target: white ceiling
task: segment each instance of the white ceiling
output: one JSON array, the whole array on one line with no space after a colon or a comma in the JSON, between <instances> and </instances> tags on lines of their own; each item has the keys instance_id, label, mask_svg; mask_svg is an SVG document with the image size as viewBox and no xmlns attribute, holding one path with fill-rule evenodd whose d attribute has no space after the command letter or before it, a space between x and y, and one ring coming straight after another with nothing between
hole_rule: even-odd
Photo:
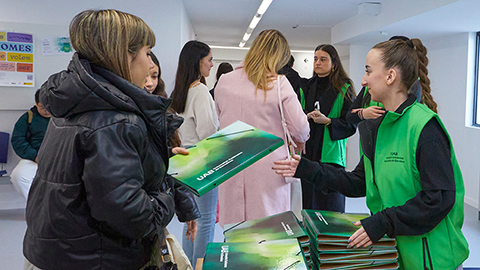
<instances>
[{"instance_id":1,"label":"white ceiling","mask_svg":"<svg viewBox=\"0 0 480 270\"><path fill-rule=\"evenodd\" d=\"M365 16L359 22L358 5L369 0L274 0L254 31L246 47L248 47L261 30L274 28L282 32L289 42L291 48L299 50L311 50L321 43L331 43L333 38L337 44L373 44L387 39L393 35L403 35L420 38L424 40L441 36L463 32L473 32L480 31L480 0L374 0L369 2L378 2L382 4L382 13L377 18ZM185 8L195 32L196 38L210 45L229 46L238 46L251 20L262 0L183 0ZM366 24L365 30L339 40L331 37L341 35L338 31L340 25L345 29L356 29L358 22ZM337 31L336 35L332 35L332 31ZM383 36L379 31L384 31Z\"/></svg>"}]
</instances>

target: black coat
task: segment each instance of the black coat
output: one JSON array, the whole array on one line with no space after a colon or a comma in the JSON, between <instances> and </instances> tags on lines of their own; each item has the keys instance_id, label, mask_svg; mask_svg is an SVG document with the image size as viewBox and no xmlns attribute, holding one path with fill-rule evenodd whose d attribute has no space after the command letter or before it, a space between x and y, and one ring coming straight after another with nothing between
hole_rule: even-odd
<instances>
[{"instance_id":1,"label":"black coat","mask_svg":"<svg viewBox=\"0 0 480 270\"><path fill-rule=\"evenodd\" d=\"M323 80L328 80L328 77L320 78L317 75L307 80L302 80L302 87L305 97L305 114L315 110L315 104L318 100L320 106L320 110L324 115L328 116L338 95L338 90L336 90L330 82L326 82L326 88L319 92L318 85ZM346 117L353 100L354 94L352 89L348 87L347 94L344 98L340 118L331 118L331 123L328 127L329 134L332 140L338 140L347 138L356 133L356 125L346 121ZM311 160L316 161L320 161L321 158L325 124L316 124L312 119L309 119L310 129L310 138L306 143L306 157Z\"/></svg>"},{"instance_id":2,"label":"black coat","mask_svg":"<svg viewBox=\"0 0 480 270\"><path fill-rule=\"evenodd\" d=\"M286 76L292 87L297 95L299 95L301 86L301 82L302 78L300 76L297 71L296 71L291 67L287 64L278 71L278 74L282 74Z\"/></svg>"},{"instance_id":3,"label":"black coat","mask_svg":"<svg viewBox=\"0 0 480 270\"><path fill-rule=\"evenodd\" d=\"M140 88L104 69L92 65L75 54L66 71L53 75L41 87L40 100L52 116L45 138L39 152L39 166L29 194L26 212L28 226L24 241L24 255L31 263L42 269L139 269L150 259L151 249L155 235L163 236L163 229L174 216L174 199L170 191L174 183L165 177L168 162L166 110L170 100L147 93ZM175 189L176 208L184 220L196 219L199 214L191 194L187 190Z\"/></svg>"}]
</instances>

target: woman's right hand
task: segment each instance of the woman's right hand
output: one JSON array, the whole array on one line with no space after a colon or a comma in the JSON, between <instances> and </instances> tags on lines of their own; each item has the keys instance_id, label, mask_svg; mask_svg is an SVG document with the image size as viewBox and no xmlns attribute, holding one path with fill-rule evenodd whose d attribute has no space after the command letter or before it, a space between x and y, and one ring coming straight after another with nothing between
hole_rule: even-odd
<instances>
[{"instance_id":1,"label":"woman's right hand","mask_svg":"<svg viewBox=\"0 0 480 270\"><path fill-rule=\"evenodd\" d=\"M351 248L356 248L367 247L373 244L370 238L359 220L358 222L353 223L353 225L358 226L362 226L349 238L348 243L349 241L348 247Z\"/></svg>"},{"instance_id":2,"label":"woman's right hand","mask_svg":"<svg viewBox=\"0 0 480 270\"><path fill-rule=\"evenodd\" d=\"M381 116L385 113L385 111L382 107L376 106L370 106L370 107L363 109L362 108L354 109L353 108L352 113L356 113L361 112L359 113L360 118L364 120L367 119L375 119Z\"/></svg>"},{"instance_id":3,"label":"woman's right hand","mask_svg":"<svg viewBox=\"0 0 480 270\"><path fill-rule=\"evenodd\" d=\"M326 116L322 113L319 111L315 110L308 113L307 112L307 117L308 119L312 119L315 123L320 124L326 124L331 123L331 119Z\"/></svg>"},{"instance_id":4,"label":"woman's right hand","mask_svg":"<svg viewBox=\"0 0 480 270\"><path fill-rule=\"evenodd\" d=\"M186 222L187 226L187 230L185 235L187 236L187 240L191 240L193 242L196 236L197 232L197 225L198 223L196 219L195 220L191 220Z\"/></svg>"},{"instance_id":5,"label":"woman's right hand","mask_svg":"<svg viewBox=\"0 0 480 270\"><path fill-rule=\"evenodd\" d=\"M301 158L299 155L292 155L293 159L289 160L282 160L276 161L273 163L276 165L271 168L277 173L285 177L292 177L294 176L299 163Z\"/></svg>"},{"instance_id":6,"label":"woman's right hand","mask_svg":"<svg viewBox=\"0 0 480 270\"><path fill-rule=\"evenodd\" d=\"M294 149L294 153L297 154L306 154L305 143L299 142L293 138L292 138L296 146Z\"/></svg>"}]
</instances>

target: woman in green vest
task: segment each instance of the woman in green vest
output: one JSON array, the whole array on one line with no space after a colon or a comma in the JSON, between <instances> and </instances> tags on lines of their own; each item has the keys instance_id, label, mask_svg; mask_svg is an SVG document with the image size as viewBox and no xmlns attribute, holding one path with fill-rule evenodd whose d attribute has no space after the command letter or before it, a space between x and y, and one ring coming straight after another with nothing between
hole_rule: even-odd
<instances>
[{"instance_id":1,"label":"woman in green vest","mask_svg":"<svg viewBox=\"0 0 480 270\"><path fill-rule=\"evenodd\" d=\"M329 164L343 170L346 166L346 140L356 132L356 125L347 122L345 118L355 96L353 84L344 69L337 51L331 44L318 45L315 50L314 61L314 76L301 84L303 96L304 111L309 119L310 131L310 137L305 146L305 157L311 160ZM342 194L335 192L324 194L317 192L311 183L302 180L302 187L303 209L329 210L341 212L345 212L345 198Z\"/></svg>"},{"instance_id":2,"label":"woman in green vest","mask_svg":"<svg viewBox=\"0 0 480 270\"><path fill-rule=\"evenodd\" d=\"M461 269L462 265L469 253L467 242L461 230L464 218L464 184L449 135L437 114L423 104L416 102L416 96L408 94L408 90L418 77L417 54L416 40L392 40L376 44L367 55L366 72L362 80L362 85L368 87L372 100L383 104L386 111L381 117L361 122L359 128L364 154L354 171L350 172L341 171L326 165L295 156L293 161L278 161L274 167L276 171L284 176L294 176L315 184L316 188L324 191L335 190L347 196L354 197L366 196L372 216L354 223L360 227L350 238L350 248L366 247L376 242L385 235L396 238L401 269L413 270L418 269Z\"/></svg>"}]
</instances>

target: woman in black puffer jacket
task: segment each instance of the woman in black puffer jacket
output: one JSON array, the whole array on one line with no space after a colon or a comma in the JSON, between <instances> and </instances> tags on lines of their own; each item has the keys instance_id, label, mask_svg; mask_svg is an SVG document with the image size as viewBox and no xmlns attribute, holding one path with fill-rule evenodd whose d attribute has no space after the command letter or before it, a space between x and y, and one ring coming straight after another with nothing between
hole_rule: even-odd
<instances>
[{"instance_id":1,"label":"woman in black puffer jacket","mask_svg":"<svg viewBox=\"0 0 480 270\"><path fill-rule=\"evenodd\" d=\"M140 269L150 258L152 245L156 236L163 237L163 228L170 222L176 210L181 222L197 219L199 214L191 194L184 189L175 188L173 181L165 179L169 155L167 145L168 133L166 111L170 101L158 96L151 95L142 89L152 63L149 54L155 43L153 31L138 17L114 10L88 10L76 15L70 26L70 36L75 52L67 70L51 76L41 88L40 99L52 116L47 132L39 153L39 167L29 194L26 212L28 225L24 241L24 252L27 266L46 270L58 269Z\"/></svg>"}]
</instances>

